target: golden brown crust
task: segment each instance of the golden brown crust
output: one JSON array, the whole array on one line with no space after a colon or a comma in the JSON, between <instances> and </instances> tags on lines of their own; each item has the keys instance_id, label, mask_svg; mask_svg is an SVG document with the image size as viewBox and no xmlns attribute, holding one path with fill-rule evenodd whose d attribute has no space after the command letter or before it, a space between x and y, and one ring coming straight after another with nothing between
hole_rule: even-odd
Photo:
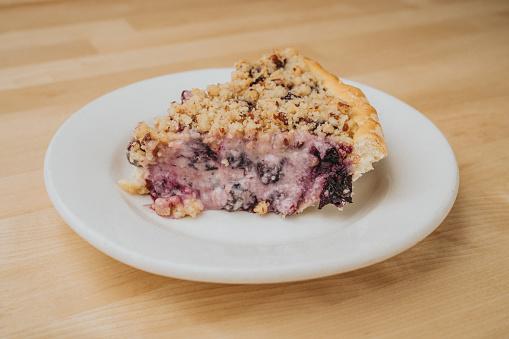
<instances>
[{"instance_id":1,"label":"golden brown crust","mask_svg":"<svg viewBox=\"0 0 509 339\"><path fill-rule=\"evenodd\" d=\"M317 62L311 59L304 57L304 59L311 71L319 75L322 79L327 90L331 91L334 95L347 103L351 108L349 116L357 123L358 127L353 136L354 144L354 149L352 155L360 158L360 161L354 167L354 181L364 173L372 169L372 163L384 158L387 154L386 144L382 129L379 121L377 112L369 103L363 92L358 88L343 83L334 75L328 72Z\"/></svg>"}]
</instances>

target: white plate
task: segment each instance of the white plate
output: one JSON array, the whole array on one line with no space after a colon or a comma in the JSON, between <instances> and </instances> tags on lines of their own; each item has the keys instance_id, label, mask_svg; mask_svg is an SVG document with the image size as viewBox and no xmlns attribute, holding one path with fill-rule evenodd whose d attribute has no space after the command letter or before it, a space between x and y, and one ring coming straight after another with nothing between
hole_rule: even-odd
<instances>
[{"instance_id":1,"label":"white plate","mask_svg":"<svg viewBox=\"0 0 509 339\"><path fill-rule=\"evenodd\" d=\"M137 121L149 121L156 116L165 115L171 101L180 99L181 90L204 87L208 84L228 81L232 69L208 69L168 75L142 81L114 91L90 103L71 116L54 136L46 154L44 171L47 190L55 207L62 217L81 237L106 254L136 268L161 275L189 280L228 283L266 283L302 280L345 272L374 264L404 251L430 234L443 220L451 209L457 194L459 179L457 164L450 145L438 129L425 117L404 103L378 90L350 81L344 81L362 89L379 114L387 142L389 155L355 183L354 203L349 205L341 212L330 206L321 210L311 209L300 215L284 218L274 215L260 216L243 212L207 211L192 219L171 220L157 216L145 205L151 202L149 196L131 196L118 188L117 180L130 177L132 169L125 158L125 150Z\"/></svg>"}]
</instances>

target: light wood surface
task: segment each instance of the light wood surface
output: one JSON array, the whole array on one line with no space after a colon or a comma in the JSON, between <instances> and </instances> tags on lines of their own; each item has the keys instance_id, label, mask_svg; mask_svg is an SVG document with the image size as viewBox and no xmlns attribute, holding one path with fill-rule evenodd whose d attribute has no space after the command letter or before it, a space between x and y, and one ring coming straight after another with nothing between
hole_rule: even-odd
<instances>
[{"instance_id":1,"label":"light wood surface","mask_svg":"<svg viewBox=\"0 0 509 339\"><path fill-rule=\"evenodd\" d=\"M509 2L505 0L454 1L408 0L394 1L201 1L117 1L0 1L0 293L0 337L76 337L269 338L375 337L380 338L509 338ZM191 282L156 276L125 265L101 253L76 235L55 211L46 192L43 179L43 160L50 140L62 123L81 107L99 96L136 81L173 72L214 67L229 67L240 58L255 59L274 48L293 46L336 74L378 88L410 104L434 122L452 144L460 169L460 191L452 211L435 232L411 249L384 262L357 271L310 281L264 285L227 285Z\"/></svg>"}]
</instances>

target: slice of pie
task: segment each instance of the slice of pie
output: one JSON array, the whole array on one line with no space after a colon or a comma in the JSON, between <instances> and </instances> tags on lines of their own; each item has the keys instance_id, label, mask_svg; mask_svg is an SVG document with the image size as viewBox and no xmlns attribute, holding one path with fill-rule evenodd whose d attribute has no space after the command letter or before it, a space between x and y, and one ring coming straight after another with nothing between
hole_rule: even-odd
<instances>
[{"instance_id":1,"label":"slice of pie","mask_svg":"<svg viewBox=\"0 0 509 339\"><path fill-rule=\"evenodd\" d=\"M342 83L337 77L327 72L316 62L300 55L294 49L288 48L265 55L258 62L239 61L231 76L231 82L209 85L205 90L195 89L182 91L181 102L172 102L167 116L154 118L153 127L143 122L139 123L127 148L127 156L130 163L136 167L132 180L122 180L118 183L126 191L133 194L149 194L153 200L152 208L157 214L174 218L197 215L201 210L247 211L262 214L274 212L284 216L302 212L307 207L317 204L319 209L330 203L341 209L348 202L352 202L352 182L373 168L372 164L386 156L386 145L376 111L359 89Z\"/></svg>"}]
</instances>

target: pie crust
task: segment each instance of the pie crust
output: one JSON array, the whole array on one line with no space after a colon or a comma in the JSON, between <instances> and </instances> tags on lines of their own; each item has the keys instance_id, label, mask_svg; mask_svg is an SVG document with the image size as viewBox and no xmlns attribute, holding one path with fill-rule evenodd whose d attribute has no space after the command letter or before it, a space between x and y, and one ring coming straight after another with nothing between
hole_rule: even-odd
<instances>
[{"instance_id":1,"label":"pie crust","mask_svg":"<svg viewBox=\"0 0 509 339\"><path fill-rule=\"evenodd\" d=\"M345 84L334 75L328 72L317 62L311 59L304 57L304 59L311 71L319 75L324 80L324 86L334 93L334 95L346 102L351 108L348 114L357 124L358 128L353 134L354 146L353 156L359 157L360 161L355 166L353 179L354 181L364 173L373 169L372 164L384 158L387 154L386 144L382 128L379 122L377 111L370 104L362 91L356 87Z\"/></svg>"}]
</instances>

